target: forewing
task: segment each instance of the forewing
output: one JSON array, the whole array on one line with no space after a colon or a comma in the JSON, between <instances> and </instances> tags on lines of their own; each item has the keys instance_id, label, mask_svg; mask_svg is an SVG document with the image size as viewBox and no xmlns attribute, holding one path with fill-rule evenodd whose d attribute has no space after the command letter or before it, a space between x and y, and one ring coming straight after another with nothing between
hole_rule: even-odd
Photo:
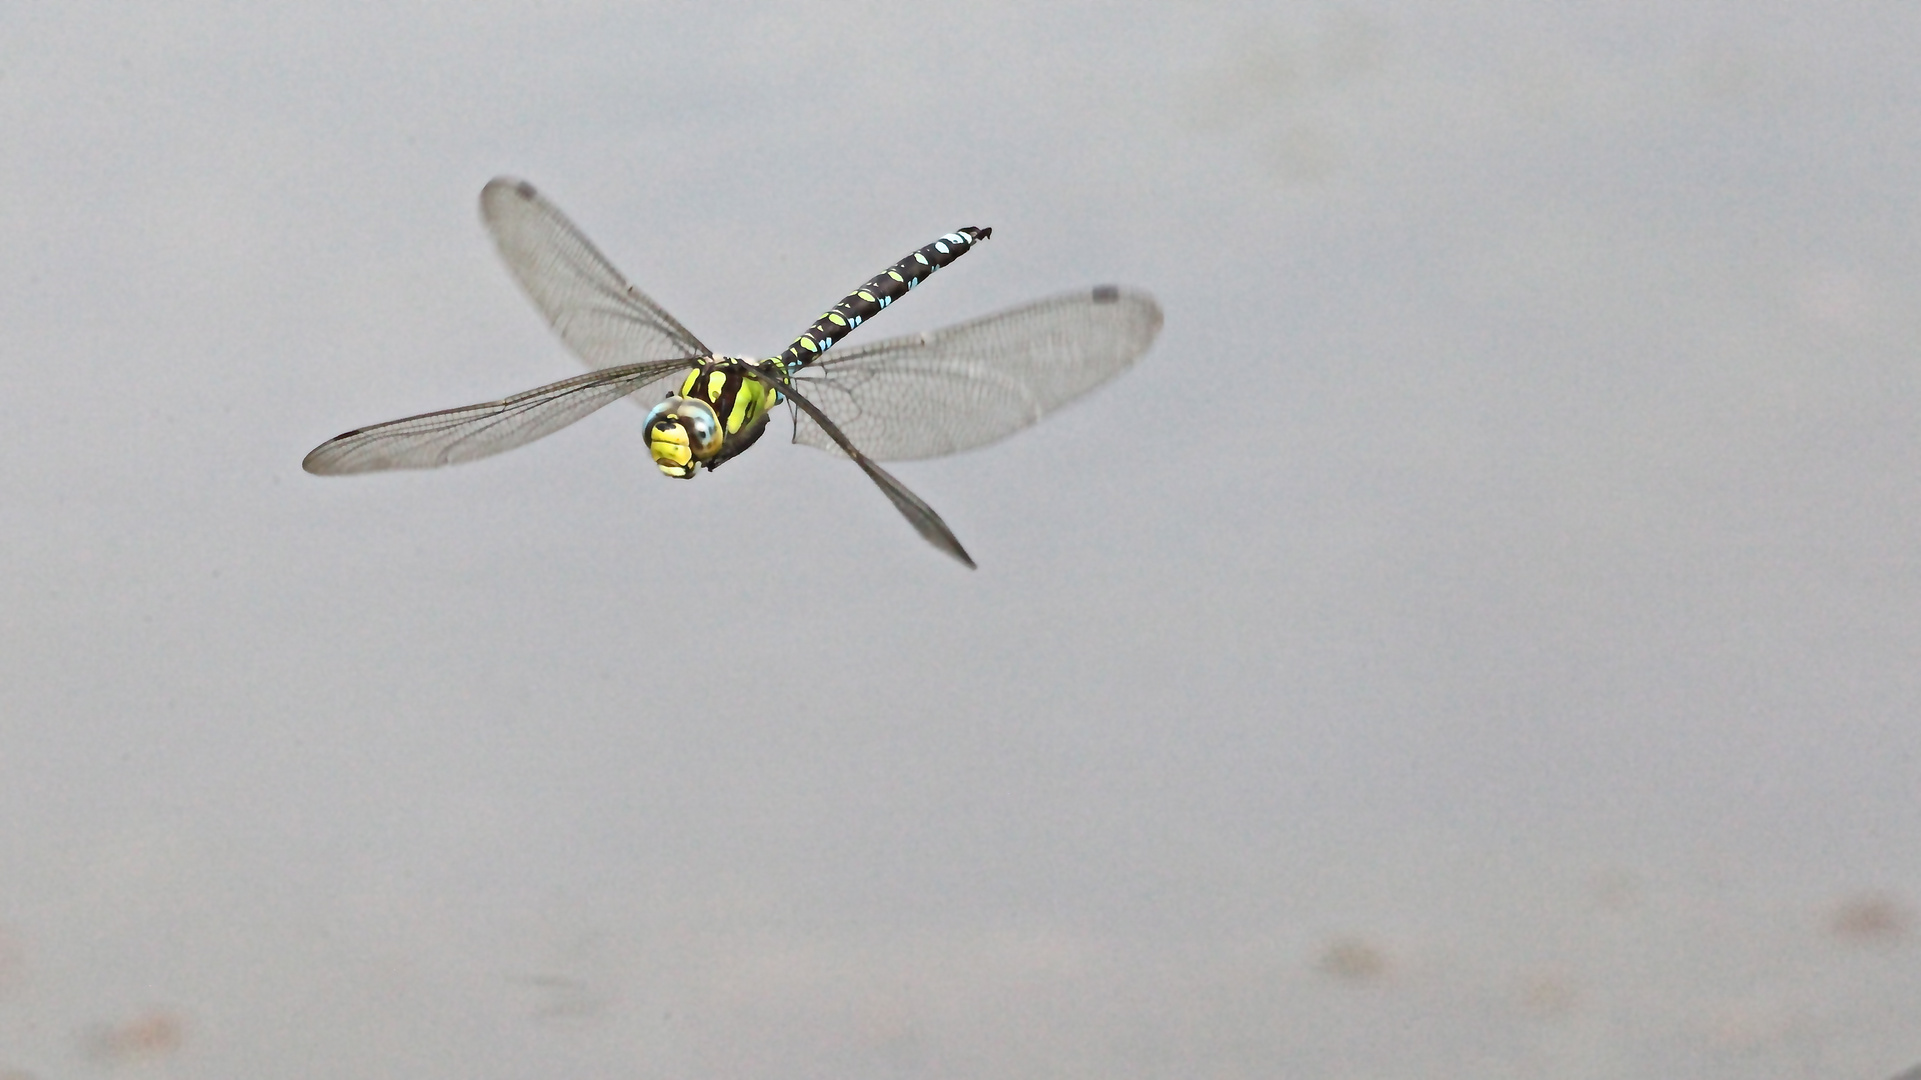
<instances>
[{"instance_id":1,"label":"forewing","mask_svg":"<svg viewBox=\"0 0 1921 1080\"><path fill-rule=\"evenodd\" d=\"M502 176L486 184L480 198L481 213L502 257L531 301L548 319L565 343L592 368L602 369L709 354L706 346L648 297L631 285L562 212L525 181Z\"/></svg>"},{"instance_id":2,"label":"forewing","mask_svg":"<svg viewBox=\"0 0 1921 1080\"><path fill-rule=\"evenodd\" d=\"M492 402L429 413L370 426L337 436L313 450L303 461L303 468L312 474L331 475L441 466L490 456L543 437L647 385L692 366L687 357L607 369L567 379Z\"/></svg>"},{"instance_id":3,"label":"forewing","mask_svg":"<svg viewBox=\"0 0 1921 1080\"><path fill-rule=\"evenodd\" d=\"M849 440L874 460L893 461L937 457L992 443L1026 427L1126 370L1151 346L1162 324L1162 312L1147 292L1104 286L1047 299L936 331L874 343L816 361L796 377L817 406L837 423ZM795 442L838 453L837 444L808 414L796 415Z\"/></svg>"}]
</instances>

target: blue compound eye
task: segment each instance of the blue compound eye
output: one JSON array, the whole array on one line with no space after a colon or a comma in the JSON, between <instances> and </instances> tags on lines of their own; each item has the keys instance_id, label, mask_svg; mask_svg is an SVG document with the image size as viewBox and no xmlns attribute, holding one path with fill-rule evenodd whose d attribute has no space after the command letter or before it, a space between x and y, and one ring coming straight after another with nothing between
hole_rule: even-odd
<instances>
[{"instance_id":1,"label":"blue compound eye","mask_svg":"<svg viewBox=\"0 0 1921 1080\"><path fill-rule=\"evenodd\" d=\"M721 423L713 408L706 402L690 398L681 398L673 402L673 414L681 423L687 432L690 446L696 459L705 460L720 450L723 438Z\"/></svg>"}]
</instances>

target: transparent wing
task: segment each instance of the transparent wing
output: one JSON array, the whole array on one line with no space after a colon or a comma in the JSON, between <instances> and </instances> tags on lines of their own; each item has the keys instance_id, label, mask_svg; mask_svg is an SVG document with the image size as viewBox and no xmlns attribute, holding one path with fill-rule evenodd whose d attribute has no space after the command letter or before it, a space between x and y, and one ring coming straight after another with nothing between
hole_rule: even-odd
<instances>
[{"instance_id":1,"label":"transparent wing","mask_svg":"<svg viewBox=\"0 0 1921 1080\"><path fill-rule=\"evenodd\" d=\"M976 565L955 536L933 508L890 474L876 464L849 441L834 422L789 383L782 383L777 360L768 360L768 369L757 369L755 375L766 385L782 393L843 453L854 461L884 493L898 510L925 540L971 569Z\"/></svg>"},{"instance_id":2,"label":"transparent wing","mask_svg":"<svg viewBox=\"0 0 1921 1080\"><path fill-rule=\"evenodd\" d=\"M602 369L709 354L710 350L660 306L629 283L570 220L527 181L502 176L487 183L480 197L481 215L507 265L533 304L544 314L566 344L592 368Z\"/></svg>"},{"instance_id":3,"label":"transparent wing","mask_svg":"<svg viewBox=\"0 0 1921 1080\"><path fill-rule=\"evenodd\" d=\"M878 342L821 359L796 375L796 382L841 429L849 441L875 460L896 461L942 456L992 443L1028 426L1127 369L1151 346L1162 324L1162 311L1149 293L1103 286L1041 301L940 330ZM811 416L796 415L794 441L835 453L840 448Z\"/></svg>"},{"instance_id":4,"label":"transparent wing","mask_svg":"<svg viewBox=\"0 0 1921 1080\"><path fill-rule=\"evenodd\" d=\"M487 457L541 438L668 375L676 375L692 366L692 359L685 357L611 368L563 380L496 401L419 415L351 431L329 440L309 453L302 463L305 470L322 476L396 469L435 467Z\"/></svg>"}]
</instances>

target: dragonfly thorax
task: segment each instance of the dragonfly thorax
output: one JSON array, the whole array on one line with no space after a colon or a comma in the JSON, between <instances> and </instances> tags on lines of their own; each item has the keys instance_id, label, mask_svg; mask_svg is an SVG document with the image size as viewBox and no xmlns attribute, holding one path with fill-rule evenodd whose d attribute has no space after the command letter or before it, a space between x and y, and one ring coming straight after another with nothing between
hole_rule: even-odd
<instances>
[{"instance_id":1,"label":"dragonfly thorax","mask_svg":"<svg viewBox=\"0 0 1921 1080\"><path fill-rule=\"evenodd\" d=\"M669 395L648 413L646 427L651 457L666 476L690 479L702 465L711 469L749 447L765 429L768 413L780 397L745 371L755 362L744 358L716 356L704 359L684 379L677 392Z\"/></svg>"}]
</instances>

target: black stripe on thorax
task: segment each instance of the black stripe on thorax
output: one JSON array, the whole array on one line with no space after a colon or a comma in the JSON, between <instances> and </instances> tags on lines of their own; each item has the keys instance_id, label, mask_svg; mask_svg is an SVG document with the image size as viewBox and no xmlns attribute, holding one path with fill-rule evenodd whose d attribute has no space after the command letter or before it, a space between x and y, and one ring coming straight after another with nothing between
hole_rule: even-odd
<instances>
[{"instance_id":1,"label":"black stripe on thorax","mask_svg":"<svg viewBox=\"0 0 1921 1080\"><path fill-rule=\"evenodd\" d=\"M701 365L698 371L693 396L711 405L724 428L737 400L744 376L739 372L737 362L730 359ZM714 373L719 373L723 378L718 396L711 391Z\"/></svg>"}]
</instances>

